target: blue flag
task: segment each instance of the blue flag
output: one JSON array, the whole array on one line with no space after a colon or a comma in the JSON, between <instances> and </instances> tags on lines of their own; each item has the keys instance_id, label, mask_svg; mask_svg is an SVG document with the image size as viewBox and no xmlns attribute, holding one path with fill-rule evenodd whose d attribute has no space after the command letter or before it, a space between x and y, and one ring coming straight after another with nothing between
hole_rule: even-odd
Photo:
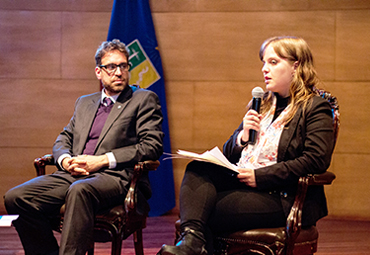
<instances>
[{"instance_id":1,"label":"blue flag","mask_svg":"<svg viewBox=\"0 0 370 255\"><path fill-rule=\"evenodd\" d=\"M167 114L166 100L164 82L162 65L149 4L149 0L115 0L113 6L108 36L108 40L118 39L127 45L130 55L129 61L131 65L130 72L130 85L135 84L143 88L149 89L157 94L160 100L164 118L163 125L163 132L165 133L164 142L164 152L171 153L170 139ZM175 200L172 159L161 160L160 167L156 171L148 173L152 187L153 195L149 202L151 209L149 216L158 216L163 214L172 209L175 205Z\"/></svg>"}]
</instances>

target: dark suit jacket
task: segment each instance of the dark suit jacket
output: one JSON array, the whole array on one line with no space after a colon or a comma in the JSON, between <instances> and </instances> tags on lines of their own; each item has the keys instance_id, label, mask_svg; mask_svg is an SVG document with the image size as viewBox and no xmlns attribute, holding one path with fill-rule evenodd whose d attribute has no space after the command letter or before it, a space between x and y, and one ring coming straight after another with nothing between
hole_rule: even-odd
<instances>
[{"instance_id":1,"label":"dark suit jacket","mask_svg":"<svg viewBox=\"0 0 370 255\"><path fill-rule=\"evenodd\" d=\"M300 176L304 176L308 174L322 173L326 171L330 164L334 146L333 119L331 109L329 103L320 97L315 96L310 107L304 111L300 108L291 121L285 127L283 131L279 142L277 163L273 165L256 169L255 174L257 186L258 190L278 191L281 195L281 200L285 214L287 216L293 204L298 180ZM302 222L303 226L315 224L318 219L328 214L324 190L322 186L309 187L305 202L303 209ZM234 163L238 162L242 152L242 148L236 144L237 135L243 127L242 123L239 127L224 145L224 154L230 161Z\"/></svg>"},{"instance_id":2,"label":"dark suit jacket","mask_svg":"<svg viewBox=\"0 0 370 255\"><path fill-rule=\"evenodd\" d=\"M104 169L100 170L116 175L120 175L124 179L130 180L130 174L136 162L148 160L157 160L162 155L163 151L162 143L163 137L163 132L161 131L162 115L159 100L156 94L147 90L139 89L134 92L131 87L127 87L121 93L113 107L105 123L96 146L94 155L101 155L109 152L113 153L117 161L117 165L115 169ZM83 96L77 99L73 116L68 124L56 139L53 149L53 154L56 161L63 154L78 155L82 154L91 127L101 99L101 91L90 95ZM140 185L148 198L151 194L148 177L145 175Z\"/></svg>"}]
</instances>

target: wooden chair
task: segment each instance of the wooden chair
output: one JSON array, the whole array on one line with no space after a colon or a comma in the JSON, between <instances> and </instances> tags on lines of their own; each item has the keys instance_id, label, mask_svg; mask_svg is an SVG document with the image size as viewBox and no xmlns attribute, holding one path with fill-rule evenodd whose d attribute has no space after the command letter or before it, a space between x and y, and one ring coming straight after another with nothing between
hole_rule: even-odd
<instances>
[{"instance_id":1,"label":"wooden chair","mask_svg":"<svg viewBox=\"0 0 370 255\"><path fill-rule=\"evenodd\" d=\"M256 229L223 234L216 237L214 244L215 250L214 255L245 255L249 254L282 255L309 255L317 252L318 232L316 226L311 226L306 228L302 228L302 210L308 186L315 185L330 185L336 177L334 173L328 171L322 174L315 174L302 177L299 178L297 191L294 203L288 216L285 227L264 229ZM335 140L336 142L339 128L339 108L337 99L328 92L321 90L314 90L318 95L329 101L331 105L333 116L333 121ZM180 219L176 223L176 241L180 234Z\"/></svg>"},{"instance_id":2,"label":"wooden chair","mask_svg":"<svg viewBox=\"0 0 370 255\"><path fill-rule=\"evenodd\" d=\"M159 161L147 161L136 164L135 166L133 175L128 192L123 205L119 205L97 215L95 219L94 234L94 242L112 242L111 255L121 255L122 240L133 234L135 251L136 255L143 255L143 250L142 229L146 227L146 220L149 211L149 207L142 212L138 212L137 207L137 184L141 176L144 171L156 170L159 165ZM45 175L45 167L48 165L54 165L54 159L52 155L48 154L40 158L34 159L34 164L38 176ZM63 205L60 211L60 217L52 220L53 229L58 232L62 232L64 207ZM88 250L88 255L94 255L94 245Z\"/></svg>"},{"instance_id":3,"label":"wooden chair","mask_svg":"<svg viewBox=\"0 0 370 255\"><path fill-rule=\"evenodd\" d=\"M245 231L239 231L234 233L217 236L216 241L217 245L215 249L215 254L259 254L272 255L289 254L306 255L315 253L317 250L318 232L316 226L311 226L307 228L302 228L301 223L302 209L307 189L309 185L330 185L335 178L335 175L331 172L327 172L323 174L317 174L299 178L298 188L294 203L288 216L285 227L266 229L256 229Z\"/></svg>"}]
</instances>

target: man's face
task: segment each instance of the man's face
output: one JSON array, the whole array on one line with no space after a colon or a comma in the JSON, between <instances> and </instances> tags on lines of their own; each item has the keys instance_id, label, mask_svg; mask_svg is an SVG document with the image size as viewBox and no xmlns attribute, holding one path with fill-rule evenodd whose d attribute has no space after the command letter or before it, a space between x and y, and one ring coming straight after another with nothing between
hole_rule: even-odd
<instances>
[{"instance_id":1,"label":"man's face","mask_svg":"<svg viewBox=\"0 0 370 255\"><path fill-rule=\"evenodd\" d=\"M129 73L128 69L123 66L128 66L128 62L126 56L118 50L114 50L109 52L104 55L101 61L101 66L95 68L95 72L98 79L102 82L105 92L108 96L112 96L117 94L124 90L128 86L129 78ZM117 68L112 70L112 65L113 67L117 66Z\"/></svg>"}]
</instances>

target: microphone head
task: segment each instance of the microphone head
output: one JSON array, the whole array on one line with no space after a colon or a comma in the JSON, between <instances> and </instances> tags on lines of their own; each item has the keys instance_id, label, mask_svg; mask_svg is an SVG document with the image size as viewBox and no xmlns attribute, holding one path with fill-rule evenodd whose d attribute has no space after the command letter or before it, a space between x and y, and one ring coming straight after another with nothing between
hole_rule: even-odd
<instances>
[{"instance_id":1,"label":"microphone head","mask_svg":"<svg viewBox=\"0 0 370 255\"><path fill-rule=\"evenodd\" d=\"M252 96L255 98L262 98L264 94L264 92L262 88L260 87L255 87L252 91Z\"/></svg>"}]
</instances>

